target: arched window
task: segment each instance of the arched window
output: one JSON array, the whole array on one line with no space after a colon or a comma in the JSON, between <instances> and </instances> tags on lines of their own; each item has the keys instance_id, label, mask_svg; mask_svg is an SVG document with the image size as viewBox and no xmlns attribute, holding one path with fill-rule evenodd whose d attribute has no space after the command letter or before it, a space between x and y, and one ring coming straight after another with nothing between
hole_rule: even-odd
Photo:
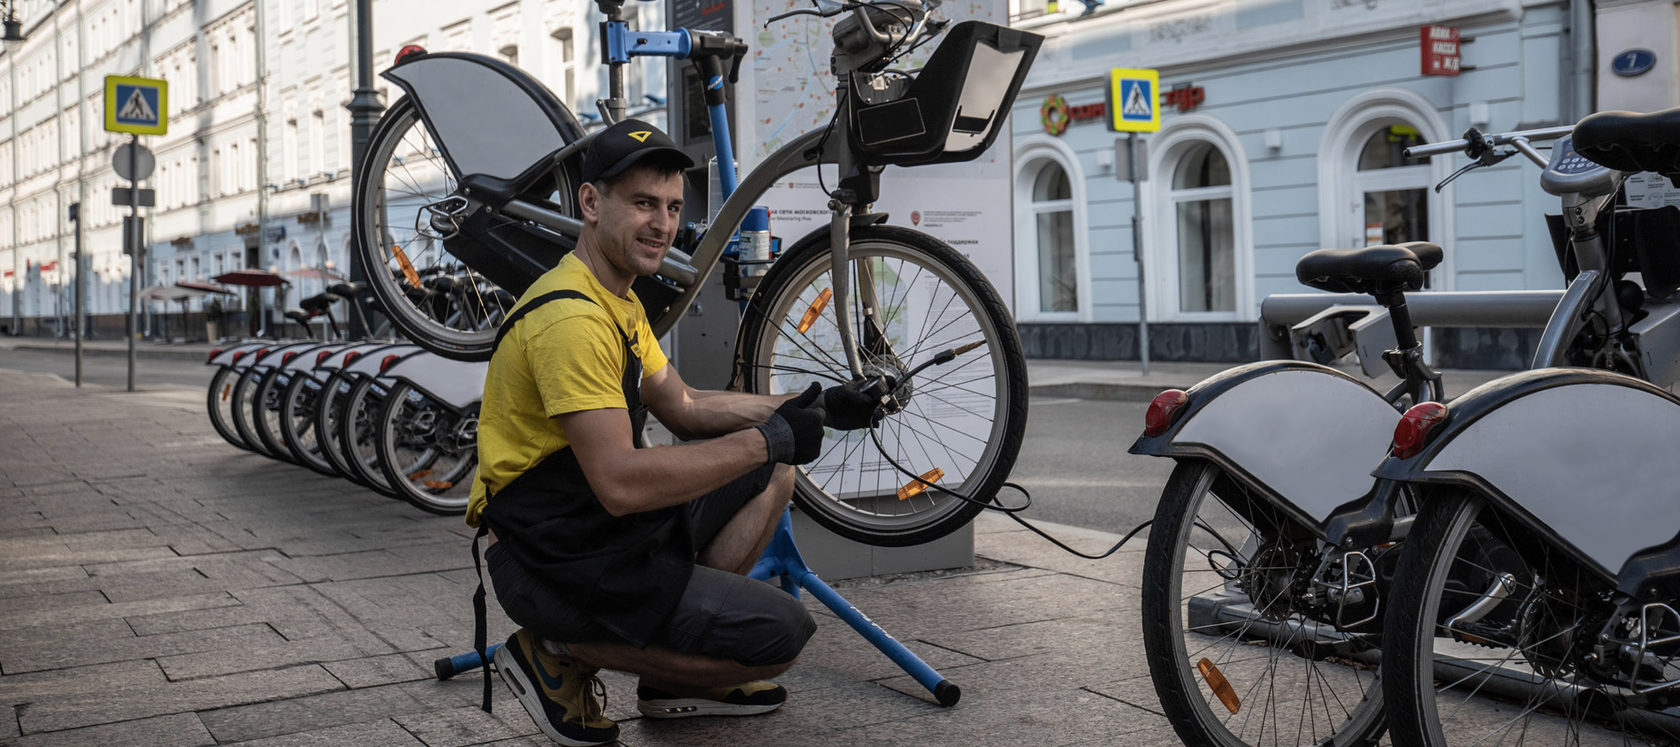
<instances>
[{"instance_id":1,"label":"arched window","mask_svg":"<svg viewBox=\"0 0 1680 747\"><path fill-rule=\"evenodd\" d=\"M1058 140L1033 138L1018 145L1015 182L1016 232L1016 314L1019 319L1047 321L1087 321L1091 310L1088 250L1086 244L1084 183L1075 154Z\"/></svg>"},{"instance_id":2,"label":"arched window","mask_svg":"<svg viewBox=\"0 0 1680 747\"><path fill-rule=\"evenodd\" d=\"M1232 193L1229 163L1211 143L1201 143L1191 147L1181 159L1172 176L1172 188L1169 196L1175 218L1178 286L1178 310L1182 312L1235 312L1235 258Z\"/></svg>"},{"instance_id":3,"label":"arched window","mask_svg":"<svg viewBox=\"0 0 1680 747\"><path fill-rule=\"evenodd\" d=\"M1073 236L1073 211L1070 186L1066 172L1055 161L1045 161L1033 181L1031 209L1034 217L1037 257L1038 310L1042 312L1076 312L1078 308L1077 272Z\"/></svg>"},{"instance_id":4,"label":"arched window","mask_svg":"<svg viewBox=\"0 0 1680 747\"><path fill-rule=\"evenodd\" d=\"M1425 163L1408 161L1403 154L1404 149L1424 142L1417 129L1409 124L1395 122L1379 125L1365 142L1358 157L1353 189L1363 202L1364 245L1429 239L1430 235L1428 223L1428 190L1431 179L1431 167Z\"/></svg>"},{"instance_id":5,"label":"arched window","mask_svg":"<svg viewBox=\"0 0 1680 747\"><path fill-rule=\"evenodd\" d=\"M1236 134L1220 120L1206 115L1190 114L1177 116L1152 141L1149 174L1160 175L1144 183L1145 229L1149 231L1145 268L1152 319L1189 322L1246 321L1254 318L1252 254L1247 160Z\"/></svg>"}]
</instances>

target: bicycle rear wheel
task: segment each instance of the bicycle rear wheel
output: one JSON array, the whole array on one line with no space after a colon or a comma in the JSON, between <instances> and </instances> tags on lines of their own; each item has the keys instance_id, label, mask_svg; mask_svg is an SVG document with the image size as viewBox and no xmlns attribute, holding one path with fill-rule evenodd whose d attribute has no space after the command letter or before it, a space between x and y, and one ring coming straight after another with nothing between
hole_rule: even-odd
<instances>
[{"instance_id":1,"label":"bicycle rear wheel","mask_svg":"<svg viewBox=\"0 0 1680 747\"><path fill-rule=\"evenodd\" d=\"M240 371L224 366L215 373L209 385L207 393L207 409L212 426L221 437L231 444L243 450L255 451L236 430L232 405L232 395L234 387L237 382Z\"/></svg>"},{"instance_id":2,"label":"bicycle rear wheel","mask_svg":"<svg viewBox=\"0 0 1680 747\"><path fill-rule=\"evenodd\" d=\"M1317 566L1319 533L1289 520L1282 511L1270 511L1266 499L1245 490L1216 465L1202 460L1181 461L1165 486L1150 531L1142 583L1143 640L1153 682L1163 710L1184 744L1221 745L1365 745L1382 733L1385 723L1372 639L1340 632L1298 608L1295 591Z\"/></svg>"},{"instance_id":3,"label":"bicycle rear wheel","mask_svg":"<svg viewBox=\"0 0 1680 747\"><path fill-rule=\"evenodd\" d=\"M1401 554L1386 618L1383 666L1392 733L1397 744L1463 745L1484 744L1680 744L1680 712L1663 706L1672 700L1660 683L1672 675L1672 644L1655 644L1635 666L1627 648L1600 635L1613 632L1639 638L1638 614L1613 625L1612 581L1582 569L1531 532L1469 492L1432 495L1419 512ZM1648 635L1654 640L1673 634L1673 620L1658 614ZM1649 695L1635 693L1640 687L1653 689Z\"/></svg>"},{"instance_id":4,"label":"bicycle rear wheel","mask_svg":"<svg viewBox=\"0 0 1680 747\"><path fill-rule=\"evenodd\" d=\"M375 446L377 418L388 391L376 376L366 376L356 383L346 398L345 410L340 426L340 446L347 464L365 486L386 496L400 499L401 497L386 479L378 461L379 457Z\"/></svg>"},{"instance_id":5,"label":"bicycle rear wheel","mask_svg":"<svg viewBox=\"0 0 1680 747\"><path fill-rule=\"evenodd\" d=\"M388 484L402 497L423 510L441 514L459 514L465 512L476 471L477 405L458 411L432 399L405 382L394 387L386 397L378 417L375 442L379 463Z\"/></svg>"},{"instance_id":6,"label":"bicycle rear wheel","mask_svg":"<svg viewBox=\"0 0 1680 747\"><path fill-rule=\"evenodd\" d=\"M318 473L335 477L341 473L322 451L323 445L316 427L317 400L321 397L324 390L322 383L313 374L306 372L295 372L281 396L280 421L280 430L283 441L299 463Z\"/></svg>"},{"instance_id":7,"label":"bicycle rear wheel","mask_svg":"<svg viewBox=\"0 0 1680 747\"><path fill-rule=\"evenodd\" d=\"M265 374L258 385L253 403L253 428L267 451L277 458L295 464L298 460L283 438L281 412L283 404L283 395L295 372L282 366L276 366Z\"/></svg>"},{"instance_id":8,"label":"bicycle rear wheel","mask_svg":"<svg viewBox=\"0 0 1680 747\"><path fill-rule=\"evenodd\" d=\"M315 430L321 442L321 453L345 479L364 487L370 487L362 476L353 468L342 444L343 424L349 396L356 381L342 371L335 371L328 379L318 400L315 413Z\"/></svg>"},{"instance_id":9,"label":"bicycle rear wheel","mask_svg":"<svg viewBox=\"0 0 1680 747\"><path fill-rule=\"evenodd\" d=\"M253 452L273 458L280 458L269 450L262 441L255 428L256 417L260 414L254 409L261 404L256 393L269 369L252 366L241 371L233 387L230 406L236 431Z\"/></svg>"},{"instance_id":10,"label":"bicycle rear wheel","mask_svg":"<svg viewBox=\"0 0 1680 747\"><path fill-rule=\"evenodd\" d=\"M777 260L745 311L740 348L746 390L774 394L800 391L814 381L827 386L851 380L834 315L843 312L853 319L866 376L887 374L902 382L897 396L901 404L874 431L829 432L821 457L800 469L794 500L817 522L845 537L879 546L906 546L932 541L960 528L993 499L1014 464L1027 423L1026 363L1013 321L993 287L967 259L931 235L897 227L871 226L852 230L850 250L850 308L830 308L833 269L827 230L811 233ZM951 349L962 351L950 362L907 376L915 367ZM973 500L926 487L888 462L888 457L910 472Z\"/></svg>"},{"instance_id":11,"label":"bicycle rear wheel","mask_svg":"<svg viewBox=\"0 0 1680 747\"><path fill-rule=\"evenodd\" d=\"M516 295L500 288L455 252L469 248L488 251L476 238L462 234L462 218L450 215L448 208L467 204L457 195L459 174L454 173L411 100L403 98L386 111L372 135L352 203L352 250L360 253L367 268L367 283L393 325L412 341L437 355L460 360L488 360L500 321L516 301ZM565 214L576 215L575 194L579 180L575 163L560 166L534 188ZM477 235L525 230L516 222L497 216L485 216L486 224L468 228ZM555 259L562 249L555 245Z\"/></svg>"}]
</instances>

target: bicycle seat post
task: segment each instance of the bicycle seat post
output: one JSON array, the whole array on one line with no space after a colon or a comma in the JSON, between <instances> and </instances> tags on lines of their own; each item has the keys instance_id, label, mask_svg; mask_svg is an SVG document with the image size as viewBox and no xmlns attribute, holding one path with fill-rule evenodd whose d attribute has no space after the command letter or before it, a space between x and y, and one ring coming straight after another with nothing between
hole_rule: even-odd
<instances>
[{"instance_id":1,"label":"bicycle seat post","mask_svg":"<svg viewBox=\"0 0 1680 747\"><path fill-rule=\"evenodd\" d=\"M628 77L627 60L618 60L603 44L602 63L608 67L609 98L597 100L597 107L605 124L610 125L623 119L628 107L626 95ZM625 26L622 11L624 0L597 0L597 5L605 18L600 25L601 38L613 39L613 28Z\"/></svg>"}]
</instances>

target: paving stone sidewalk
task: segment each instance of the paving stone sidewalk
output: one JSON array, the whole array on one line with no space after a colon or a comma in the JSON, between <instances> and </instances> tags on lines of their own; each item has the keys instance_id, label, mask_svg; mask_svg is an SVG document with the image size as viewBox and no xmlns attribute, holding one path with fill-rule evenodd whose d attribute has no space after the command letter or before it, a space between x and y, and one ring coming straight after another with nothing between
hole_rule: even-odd
<instances>
[{"instance_id":1,"label":"paving stone sidewalk","mask_svg":"<svg viewBox=\"0 0 1680 747\"><path fill-rule=\"evenodd\" d=\"M217 437L203 413L203 392L167 389L131 393L93 388L79 391L56 377L0 370L0 513L11 520L0 528L0 745L185 745L248 742L267 745L398 745L549 744L499 682L494 715L477 709L481 683L476 674L438 683L430 662L471 645L471 534L458 517L436 517L360 488L233 448ZM747 745L902 743L955 744L1178 744L1155 704L1136 631L1141 541L1103 562L1067 555L1005 520L983 517L978 524L974 568L836 583L850 600L964 690L961 703L948 710L809 596L821 628L799 664L781 680L793 693L783 710L757 718L651 722L636 716L633 679L608 672L608 714L622 723L624 744ZM1113 544L1113 535L1063 527L1054 530L1095 551ZM513 628L491 600L491 638L501 641Z\"/></svg>"}]
</instances>

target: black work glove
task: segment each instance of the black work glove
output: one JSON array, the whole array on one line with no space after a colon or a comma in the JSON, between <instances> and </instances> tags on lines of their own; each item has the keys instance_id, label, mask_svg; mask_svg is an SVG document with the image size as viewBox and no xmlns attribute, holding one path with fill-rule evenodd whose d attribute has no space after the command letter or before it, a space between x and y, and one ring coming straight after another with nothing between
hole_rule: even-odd
<instances>
[{"instance_id":1,"label":"black work glove","mask_svg":"<svg viewBox=\"0 0 1680 747\"><path fill-rule=\"evenodd\" d=\"M798 465L814 461L820 454L824 434L822 405L818 402L822 392L819 384L813 383L802 394L781 404L765 422L756 427L763 435L767 444L768 461Z\"/></svg>"},{"instance_id":2,"label":"black work glove","mask_svg":"<svg viewBox=\"0 0 1680 747\"><path fill-rule=\"evenodd\" d=\"M892 388L891 379L877 377L834 386L823 392L822 401L825 412L824 425L841 430L852 430L874 426L886 416L881 404L882 396Z\"/></svg>"}]
</instances>

